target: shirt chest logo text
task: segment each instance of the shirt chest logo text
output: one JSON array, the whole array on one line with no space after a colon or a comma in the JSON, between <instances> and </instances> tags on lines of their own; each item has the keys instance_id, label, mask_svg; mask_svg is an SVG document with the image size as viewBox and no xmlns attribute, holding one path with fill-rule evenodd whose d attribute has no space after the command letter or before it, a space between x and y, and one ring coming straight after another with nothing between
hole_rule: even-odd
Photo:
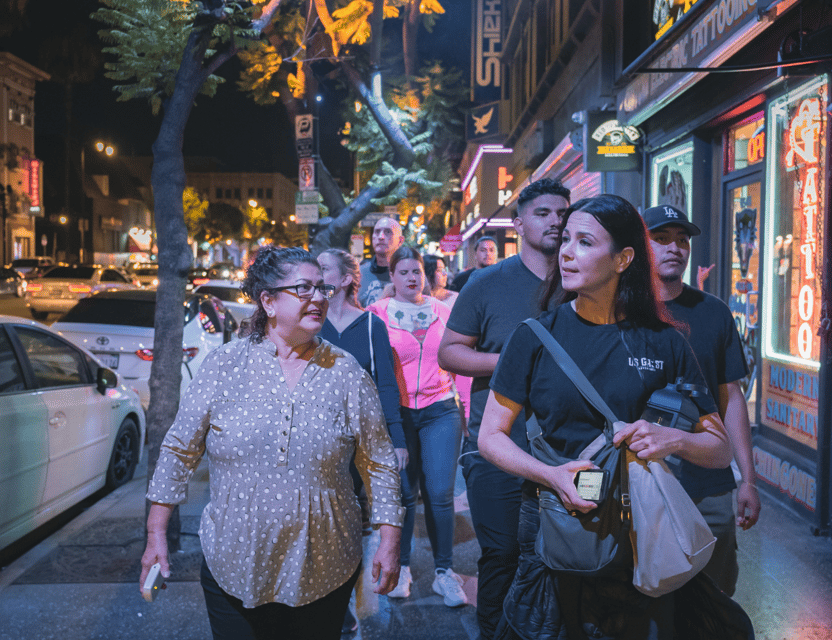
<instances>
[{"instance_id":1,"label":"shirt chest logo text","mask_svg":"<svg viewBox=\"0 0 832 640\"><path fill-rule=\"evenodd\" d=\"M628 357L628 365L642 371L664 371L664 360L657 360L641 357L643 358Z\"/></svg>"}]
</instances>

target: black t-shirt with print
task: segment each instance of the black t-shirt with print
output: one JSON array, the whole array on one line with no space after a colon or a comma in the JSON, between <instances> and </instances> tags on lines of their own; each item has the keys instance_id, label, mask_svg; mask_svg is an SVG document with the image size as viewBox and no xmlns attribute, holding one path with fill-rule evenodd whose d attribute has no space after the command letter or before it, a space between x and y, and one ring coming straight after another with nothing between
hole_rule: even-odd
<instances>
[{"instance_id":1,"label":"black t-shirt with print","mask_svg":"<svg viewBox=\"0 0 832 640\"><path fill-rule=\"evenodd\" d=\"M690 331L687 337L700 366L711 394L717 400L719 396L719 386L739 380L749 374L740 338L731 312L721 299L685 285L681 294L673 300L666 303L668 309L675 319L687 324ZM705 469L682 459L679 471L680 482L694 500L732 490L736 486L731 469Z\"/></svg>"},{"instance_id":2,"label":"black t-shirt with print","mask_svg":"<svg viewBox=\"0 0 832 640\"><path fill-rule=\"evenodd\" d=\"M619 420L630 423L639 418L651 393L680 377L690 383L703 385L705 381L690 347L681 334L673 328L654 330L633 326L626 321L609 325L595 325L580 318L569 303L540 316L539 320L573 359ZM583 397L528 326L521 324L506 343L491 381L491 389L534 412L547 442L564 457L575 458L604 428L604 419ZM717 407L709 396L695 400L702 416L715 412Z\"/></svg>"},{"instance_id":3,"label":"black t-shirt with print","mask_svg":"<svg viewBox=\"0 0 832 640\"><path fill-rule=\"evenodd\" d=\"M477 336L476 351L486 353L500 353L504 345L520 322L528 318L538 316L542 282L523 262L518 254L485 268L477 269L459 294L447 323L447 328L465 336ZM483 412L489 393L489 376L473 377L471 392L469 426L470 441L476 441ZM527 451L528 445L525 433L525 422L520 415L512 427L511 439Z\"/></svg>"}]
</instances>

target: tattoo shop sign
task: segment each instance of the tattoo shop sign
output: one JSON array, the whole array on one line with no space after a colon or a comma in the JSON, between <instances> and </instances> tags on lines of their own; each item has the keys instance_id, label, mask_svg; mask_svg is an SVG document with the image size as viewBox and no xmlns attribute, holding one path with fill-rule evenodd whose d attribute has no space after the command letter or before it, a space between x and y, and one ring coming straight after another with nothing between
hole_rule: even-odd
<instances>
[{"instance_id":1,"label":"tattoo shop sign","mask_svg":"<svg viewBox=\"0 0 832 640\"><path fill-rule=\"evenodd\" d=\"M627 125L621 126L614 111L604 111L602 112L588 112L584 127L584 155L585 171L590 172L613 171L628 171L640 169L640 159L639 144L642 138L642 134L636 127Z\"/></svg>"}]
</instances>

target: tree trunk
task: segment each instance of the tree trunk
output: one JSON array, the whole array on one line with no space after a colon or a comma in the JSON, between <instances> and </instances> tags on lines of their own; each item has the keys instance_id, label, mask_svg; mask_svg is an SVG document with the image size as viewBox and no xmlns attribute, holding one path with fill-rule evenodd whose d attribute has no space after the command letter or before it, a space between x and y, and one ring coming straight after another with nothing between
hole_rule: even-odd
<instances>
[{"instance_id":1,"label":"tree trunk","mask_svg":"<svg viewBox=\"0 0 832 640\"><path fill-rule=\"evenodd\" d=\"M418 72L418 53L417 49L418 37L418 30L420 21L419 0L410 0L402 12L404 12L402 28L403 42L403 54L406 80L410 89L415 92L418 88L413 80Z\"/></svg>"},{"instance_id":2,"label":"tree trunk","mask_svg":"<svg viewBox=\"0 0 832 640\"><path fill-rule=\"evenodd\" d=\"M202 64L208 44L196 30L191 34L176 80L174 92L166 103L158 137L153 145L153 165L151 179L154 195L154 213L159 249L159 283L156 295L154 353L150 381L150 401L148 415L149 450L148 457L148 482L155 470L161 443L177 412L180 393L186 275L193 259L187 240L187 230L184 222L183 195L186 179L182 150L184 131L193 103L205 79ZM177 512L168 527L169 548L172 553L180 548L178 518Z\"/></svg>"}]
</instances>

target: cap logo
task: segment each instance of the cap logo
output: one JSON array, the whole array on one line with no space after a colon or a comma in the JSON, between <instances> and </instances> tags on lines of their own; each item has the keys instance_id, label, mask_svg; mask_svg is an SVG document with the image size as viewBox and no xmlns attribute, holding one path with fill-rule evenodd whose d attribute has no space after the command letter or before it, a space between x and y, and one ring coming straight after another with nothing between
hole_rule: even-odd
<instances>
[{"instance_id":1,"label":"cap logo","mask_svg":"<svg viewBox=\"0 0 832 640\"><path fill-rule=\"evenodd\" d=\"M669 207L665 206L664 208L665 216L669 218L673 218L677 219L679 217L676 211Z\"/></svg>"}]
</instances>

